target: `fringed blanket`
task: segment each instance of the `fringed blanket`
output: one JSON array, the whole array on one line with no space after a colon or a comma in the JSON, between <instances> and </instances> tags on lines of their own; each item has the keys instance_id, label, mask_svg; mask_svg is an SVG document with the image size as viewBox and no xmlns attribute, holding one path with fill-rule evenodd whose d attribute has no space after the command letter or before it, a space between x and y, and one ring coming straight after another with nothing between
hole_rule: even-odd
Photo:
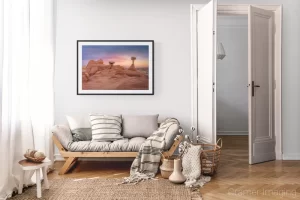
<instances>
[{"instance_id":1,"label":"fringed blanket","mask_svg":"<svg viewBox=\"0 0 300 200\"><path fill-rule=\"evenodd\" d=\"M155 176L158 170L159 165L161 158L161 153L164 149L166 143L165 141L165 137L168 130L171 125L176 124L180 125L178 120L174 118L168 118L163 122L162 122L159 128L149 137L147 139L141 146L137 156L133 162L131 168L130 172L130 176L125 178L124 179L123 183L137 183L144 180L150 179L154 179Z\"/></svg>"},{"instance_id":2,"label":"fringed blanket","mask_svg":"<svg viewBox=\"0 0 300 200\"><path fill-rule=\"evenodd\" d=\"M209 182L211 178L209 176L205 176L201 175L201 164L200 157L202 149L201 145L194 145L187 142L183 142L183 144L179 148L184 149L182 161L183 172L182 172L186 179L185 186L193 188L197 188L198 186L202 187L205 183Z\"/></svg>"}]
</instances>

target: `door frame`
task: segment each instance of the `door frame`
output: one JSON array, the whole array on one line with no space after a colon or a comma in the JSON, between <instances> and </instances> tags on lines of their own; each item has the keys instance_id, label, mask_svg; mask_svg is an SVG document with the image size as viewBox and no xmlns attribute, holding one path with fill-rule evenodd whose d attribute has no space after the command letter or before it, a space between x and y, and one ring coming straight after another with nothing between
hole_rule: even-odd
<instances>
[{"instance_id":1,"label":"door frame","mask_svg":"<svg viewBox=\"0 0 300 200\"><path fill-rule=\"evenodd\" d=\"M276 145L275 143L276 160L282 160L282 94L282 49L281 50L282 42L282 5L269 5L247 4L228 4L224 5L218 5L217 13L224 15L248 15L248 8L250 5L267 10L274 11L274 23L275 27L274 42L274 80L273 103L273 109L274 113L273 120L275 135ZM191 106L192 113L191 117L192 125L195 129L194 135L192 137L193 140L196 140L198 132L197 122L198 120L197 89L197 47L197 12L202 8L203 4L191 4L190 8L191 24L191 84L192 92L191 101L192 99Z\"/></svg>"}]
</instances>

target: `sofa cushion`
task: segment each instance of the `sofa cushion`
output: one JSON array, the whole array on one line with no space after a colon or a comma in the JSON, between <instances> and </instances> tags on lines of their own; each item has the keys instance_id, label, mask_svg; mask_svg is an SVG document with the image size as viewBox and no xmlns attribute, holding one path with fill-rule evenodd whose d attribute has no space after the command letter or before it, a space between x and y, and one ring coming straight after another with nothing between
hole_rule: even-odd
<instances>
[{"instance_id":1,"label":"sofa cushion","mask_svg":"<svg viewBox=\"0 0 300 200\"><path fill-rule=\"evenodd\" d=\"M73 142L72 135L72 134L69 127L65 125L57 125L53 126L52 130L51 130L53 134L57 138L64 148L68 150L68 146Z\"/></svg>"},{"instance_id":2,"label":"sofa cushion","mask_svg":"<svg viewBox=\"0 0 300 200\"><path fill-rule=\"evenodd\" d=\"M117 149L118 150L127 151L131 151L135 152L138 151L141 145L146 139L142 137L137 137L129 139L126 138L112 142L102 142L84 141L74 142L72 139L72 135L70 130L68 126L62 125L55 125L52 129L53 134L55 135L63 146L63 147L69 151L84 151L86 150L92 152L94 148L97 152L105 151L109 151L111 152ZM173 143L174 143L174 139L179 133L179 131L180 127L176 124L172 124L169 128L166 134L166 141L165 150L169 150Z\"/></svg>"},{"instance_id":3,"label":"sofa cushion","mask_svg":"<svg viewBox=\"0 0 300 200\"><path fill-rule=\"evenodd\" d=\"M122 116L123 122L123 131L122 133L125 138L141 137L148 138L158 127L158 114L154 115L124 115Z\"/></svg>"},{"instance_id":4,"label":"sofa cushion","mask_svg":"<svg viewBox=\"0 0 300 200\"><path fill-rule=\"evenodd\" d=\"M181 127L177 124L172 124L169 128L166 133L165 140L166 141L165 150L169 150L174 142L174 138L175 139L177 135L180 135L179 130Z\"/></svg>"},{"instance_id":5,"label":"sofa cushion","mask_svg":"<svg viewBox=\"0 0 300 200\"><path fill-rule=\"evenodd\" d=\"M80 128L72 130L72 133L73 141L88 141L92 140L92 132L91 128Z\"/></svg>"},{"instance_id":6,"label":"sofa cushion","mask_svg":"<svg viewBox=\"0 0 300 200\"><path fill-rule=\"evenodd\" d=\"M89 118L88 116L73 116L67 115L66 118L72 134L73 140L74 141L87 141L92 140L92 135L90 123Z\"/></svg>"},{"instance_id":7,"label":"sofa cushion","mask_svg":"<svg viewBox=\"0 0 300 200\"><path fill-rule=\"evenodd\" d=\"M102 142L92 141L85 141L73 142L68 145L68 149L69 151L78 152L138 152L140 148L140 146L144 143L145 139L146 138L140 137L136 137L131 139L125 138L111 142L107 142L103 141Z\"/></svg>"},{"instance_id":8,"label":"sofa cushion","mask_svg":"<svg viewBox=\"0 0 300 200\"><path fill-rule=\"evenodd\" d=\"M92 131L92 140L95 141L112 141L120 139L124 138L121 136L122 126L122 121L121 116L115 115L107 115L95 114L91 114L90 116L90 120Z\"/></svg>"}]
</instances>

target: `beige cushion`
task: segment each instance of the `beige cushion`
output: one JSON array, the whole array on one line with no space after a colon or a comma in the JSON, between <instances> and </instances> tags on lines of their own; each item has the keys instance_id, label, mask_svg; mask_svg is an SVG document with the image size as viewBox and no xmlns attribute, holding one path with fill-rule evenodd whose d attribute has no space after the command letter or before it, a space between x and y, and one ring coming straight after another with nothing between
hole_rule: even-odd
<instances>
[{"instance_id":1,"label":"beige cushion","mask_svg":"<svg viewBox=\"0 0 300 200\"><path fill-rule=\"evenodd\" d=\"M72 135L70 130L68 126L62 125L55 125L52 130L53 134L56 136L63 146L66 149L70 151L90 151L88 152L97 151L95 152L108 151L112 152L115 151L138 151L141 145L145 140L146 139L142 137L138 137L129 139L126 138L114 141L115 142L102 142L84 141L74 142L72 139ZM174 139L179 133L179 129L180 127L176 124L172 124L169 128L166 135L166 143L165 150L169 150L169 149L172 145L174 143Z\"/></svg>"},{"instance_id":2,"label":"beige cushion","mask_svg":"<svg viewBox=\"0 0 300 200\"><path fill-rule=\"evenodd\" d=\"M52 131L53 135L57 137L57 138L65 149L68 149L68 145L72 143L73 141L72 134L69 127L65 125L55 125L54 127L53 125Z\"/></svg>"},{"instance_id":3,"label":"beige cushion","mask_svg":"<svg viewBox=\"0 0 300 200\"><path fill-rule=\"evenodd\" d=\"M166 143L165 148L165 150L169 150L174 142L174 138L175 139L177 135L180 135L179 131L180 127L178 124L174 124L170 126L166 134L165 139Z\"/></svg>"},{"instance_id":4,"label":"beige cushion","mask_svg":"<svg viewBox=\"0 0 300 200\"><path fill-rule=\"evenodd\" d=\"M122 116L123 126L123 131L122 133L124 138L142 137L146 138L150 136L158 127L158 114L154 115L124 115Z\"/></svg>"},{"instance_id":5,"label":"beige cushion","mask_svg":"<svg viewBox=\"0 0 300 200\"><path fill-rule=\"evenodd\" d=\"M105 142L85 141L73 142L68 145L68 147L69 151L76 152L138 152L140 148L140 146L144 143L145 139L146 138L140 137L136 137L131 139L125 138L111 142Z\"/></svg>"}]
</instances>

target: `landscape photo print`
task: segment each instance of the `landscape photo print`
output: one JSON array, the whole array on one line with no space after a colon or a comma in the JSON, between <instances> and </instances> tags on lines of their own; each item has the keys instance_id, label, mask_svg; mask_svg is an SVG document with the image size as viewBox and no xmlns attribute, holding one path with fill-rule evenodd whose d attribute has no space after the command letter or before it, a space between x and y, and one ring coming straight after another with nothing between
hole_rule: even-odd
<instances>
[{"instance_id":1,"label":"landscape photo print","mask_svg":"<svg viewBox=\"0 0 300 200\"><path fill-rule=\"evenodd\" d=\"M77 45L77 94L137 94L154 95L154 41L150 40L118 41L120 40L106 41L100 41L78 40Z\"/></svg>"}]
</instances>

